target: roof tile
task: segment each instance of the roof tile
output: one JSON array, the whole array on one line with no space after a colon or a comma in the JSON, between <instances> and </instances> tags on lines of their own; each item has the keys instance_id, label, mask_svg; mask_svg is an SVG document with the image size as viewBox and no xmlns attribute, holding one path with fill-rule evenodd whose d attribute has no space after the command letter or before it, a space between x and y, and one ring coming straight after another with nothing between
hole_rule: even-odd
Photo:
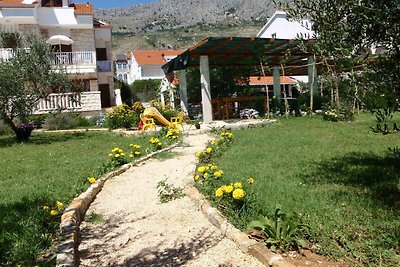
<instances>
[{"instance_id":1,"label":"roof tile","mask_svg":"<svg viewBox=\"0 0 400 267\"><path fill-rule=\"evenodd\" d=\"M139 50L132 53L135 59L138 63L140 65L163 65L168 62L164 57L166 56L170 56L174 57L184 52L184 50Z\"/></svg>"},{"instance_id":2,"label":"roof tile","mask_svg":"<svg viewBox=\"0 0 400 267\"><path fill-rule=\"evenodd\" d=\"M249 84L252 85L273 85L273 76L264 76L266 77L260 76L251 76L249 80ZM296 84L297 82L296 80L287 76L280 76L280 83L283 84Z\"/></svg>"}]
</instances>

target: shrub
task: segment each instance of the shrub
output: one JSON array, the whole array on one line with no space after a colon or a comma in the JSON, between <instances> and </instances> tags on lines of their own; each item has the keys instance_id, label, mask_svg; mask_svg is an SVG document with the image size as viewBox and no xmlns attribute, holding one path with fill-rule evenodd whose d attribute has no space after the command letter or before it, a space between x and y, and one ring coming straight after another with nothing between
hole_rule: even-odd
<instances>
[{"instance_id":1,"label":"shrub","mask_svg":"<svg viewBox=\"0 0 400 267\"><path fill-rule=\"evenodd\" d=\"M137 113L134 112L134 110L124 103L123 105L112 107L112 109L106 113L106 123L107 127L111 129L124 128L130 128L139 124L139 117Z\"/></svg>"},{"instance_id":2,"label":"shrub","mask_svg":"<svg viewBox=\"0 0 400 267\"><path fill-rule=\"evenodd\" d=\"M44 128L48 130L55 130L68 129L73 128L74 122L74 117L77 116L70 113L56 112L57 113L52 113L48 114L48 115L44 122L43 127Z\"/></svg>"},{"instance_id":3,"label":"shrub","mask_svg":"<svg viewBox=\"0 0 400 267\"><path fill-rule=\"evenodd\" d=\"M354 114L350 108L345 106L339 109L335 109L333 108L326 110L323 114L323 119L329 121L337 122L338 121L353 121L354 119Z\"/></svg>"},{"instance_id":4,"label":"shrub","mask_svg":"<svg viewBox=\"0 0 400 267\"><path fill-rule=\"evenodd\" d=\"M38 115L32 115L29 119L29 121L35 125L36 129L38 129L42 128L43 125L47 117L47 115L45 114L42 114Z\"/></svg>"},{"instance_id":5,"label":"shrub","mask_svg":"<svg viewBox=\"0 0 400 267\"><path fill-rule=\"evenodd\" d=\"M0 136L3 135L13 134L13 132L9 126L2 121L4 120L0 120Z\"/></svg>"}]
</instances>

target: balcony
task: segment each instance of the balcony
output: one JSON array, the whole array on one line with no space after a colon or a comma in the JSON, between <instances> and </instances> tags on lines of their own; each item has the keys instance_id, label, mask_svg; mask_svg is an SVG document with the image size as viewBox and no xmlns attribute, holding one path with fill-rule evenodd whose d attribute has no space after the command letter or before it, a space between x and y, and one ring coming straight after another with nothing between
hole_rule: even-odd
<instances>
[{"instance_id":1,"label":"balcony","mask_svg":"<svg viewBox=\"0 0 400 267\"><path fill-rule=\"evenodd\" d=\"M53 63L55 65L66 67L66 71L69 73L85 73L96 72L96 51L81 51L79 52L56 52L52 54L54 54ZM7 61L14 56L14 52L12 48L0 48L0 60Z\"/></svg>"},{"instance_id":2,"label":"balcony","mask_svg":"<svg viewBox=\"0 0 400 267\"><path fill-rule=\"evenodd\" d=\"M112 70L112 62L110 61L105 61L97 60L97 71L100 72L111 72Z\"/></svg>"}]
</instances>

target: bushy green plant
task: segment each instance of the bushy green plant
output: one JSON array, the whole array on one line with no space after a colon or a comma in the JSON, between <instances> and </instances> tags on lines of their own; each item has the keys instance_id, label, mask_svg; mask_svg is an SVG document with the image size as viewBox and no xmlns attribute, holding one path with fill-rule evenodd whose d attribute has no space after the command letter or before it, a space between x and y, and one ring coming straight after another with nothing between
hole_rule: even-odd
<instances>
[{"instance_id":1,"label":"bushy green plant","mask_svg":"<svg viewBox=\"0 0 400 267\"><path fill-rule=\"evenodd\" d=\"M350 108L346 106L344 106L339 109L331 108L323 112L323 119L329 121L337 122L338 121L353 121L354 119L354 114Z\"/></svg>"},{"instance_id":2,"label":"bushy green plant","mask_svg":"<svg viewBox=\"0 0 400 267\"><path fill-rule=\"evenodd\" d=\"M36 129L38 129L42 128L43 125L46 119L47 115L45 114L42 114L38 115L34 115L30 116L29 121L35 125Z\"/></svg>"},{"instance_id":3,"label":"bushy green plant","mask_svg":"<svg viewBox=\"0 0 400 267\"><path fill-rule=\"evenodd\" d=\"M60 112L51 113L47 116L43 124L43 128L47 129L48 130L54 130L69 129L73 128L74 124L74 117L77 116L70 113L67 113L59 111Z\"/></svg>"},{"instance_id":4,"label":"bushy green plant","mask_svg":"<svg viewBox=\"0 0 400 267\"><path fill-rule=\"evenodd\" d=\"M267 245L273 250L278 250L297 249L305 243L303 239L301 239L301 233L304 228L307 228L307 226L301 223L300 217L295 213L290 213L290 214L283 212L279 206L277 206L272 216L261 216L258 220L254 220L249 223L248 228L258 230L265 236Z\"/></svg>"},{"instance_id":5,"label":"bushy green plant","mask_svg":"<svg viewBox=\"0 0 400 267\"><path fill-rule=\"evenodd\" d=\"M138 125L139 121L139 115L131 108L128 105L124 104L123 105L112 107L112 109L106 113L106 123L107 127L111 129L124 128L130 128L135 126Z\"/></svg>"},{"instance_id":6,"label":"bushy green plant","mask_svg":"<svg viewBox=\"0 0 400 267\"><path fill-rule=\"evenodd\" d=\"M10 127L11 126L9 126L2 121L4 120L0 120L0 136L3 135L11 134L13 133Z\"/></svg>"}]
</instances>

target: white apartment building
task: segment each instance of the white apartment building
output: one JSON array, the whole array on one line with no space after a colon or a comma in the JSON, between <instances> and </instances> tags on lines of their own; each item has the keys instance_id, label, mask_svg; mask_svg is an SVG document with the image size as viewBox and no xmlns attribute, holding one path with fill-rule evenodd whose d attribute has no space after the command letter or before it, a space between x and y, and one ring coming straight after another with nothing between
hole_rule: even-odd
<instances>
[{"instance_id":1,"label":"white apartment building","mask_svg":"<svg viewBox=\"0 0 400 267\"><path fill-rule=\"evenodd\" d=\"M15 31L40 33L48 41L54 37L63 37L58 44L52 43L54 52L54 64L63 64L71 80L79 81L84 83L84 93L52 94L40 103L36 113L44 113L54 110L60 106L68 110L89 114L99 114L102 108L110 107L115 104L111 40L111 25L94 18L94 5L89 3L75 3L71 0L0 0L0 29L10 32ZM0 58L6 57L13 48L11 43L8 47L0 47ZM81 101L71 101L70 94L74 94ZM68 39L70 43L63 43Z\"/></svg>"},{"instance_id":2,"label":"white apartment building","mask_svg":"<svg viewBox=\"0 0 400 267\"><path fill-rule=\"evenodd\" d=\"M295 21L290 21L287 19L287 15L285 11L281 11L277 10L272 16L263 27L257 35L257 37L262 38L288 39L296 39L300 33L302 34L304 39L312 39L314 32L312 29L312 22L309 18L304 18L301 22Z\"/></svg>"},{"instance_id":3,"label":"white apartment building","mask_svg":"<svg viewBox=\"0 0 400 267\"><path fill-rule=\"evenodd\" d=\"M178 55L184 52L184 50L138 50L126 55L118 55L115 61L116 70L116 74L117 78L130 84L137 80L156 79L163 79L165 75L161 67L161 66L165 64Z\"/></svg>"}]
</instances>

